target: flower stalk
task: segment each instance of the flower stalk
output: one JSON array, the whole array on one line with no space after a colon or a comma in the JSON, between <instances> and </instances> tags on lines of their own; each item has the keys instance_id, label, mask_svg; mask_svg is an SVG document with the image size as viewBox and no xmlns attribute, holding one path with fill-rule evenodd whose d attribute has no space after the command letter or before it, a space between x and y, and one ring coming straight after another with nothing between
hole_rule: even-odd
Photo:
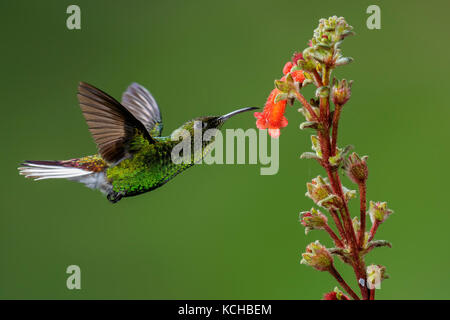
<instances>
[{"instance_id":1,"label":"flower stalk","mask_svg":"<svg viewBox=\"0 0 450 320\"><path fill-rule=\"evenodd\" d=\"M330 273L337 281L348 294L355 300L360 300L360 298L358 296L345 281L339 273L334 266L329 270Z\"/></svg>"},{"instance_id":2,"label":"flower stalk","mask_svg":"<svg viewBox=\"0 0 450 320\"><path fill-rule=\"evenodd\" d=\"M302 107L298 110L305 116L306 122L301 123L300 128L316 130L311 137L313 152L302 153L301 159L315 159L326 172L326 179L319 176L307 184L307 195L318 206L331 216L338 232L334 232L328 222L326 215L314 208L301 214L301 220L307 234L311 230L323 229L329 235L335 247L327 249L317 241L307 246L301 262L320 271L328 271L352 299L374 300L375 290L384 276L385 267L374 265L366 267L365 256L376 247L391 246L386 240L373 240L379 227L392 212L387 207L386 202L371 202L367 211L367 181L368 177L367 156L360 157L355 153L347 155L352 146L338 148L338 135L339 123L345 106L351 98L352 81L334 79L330 81L333 72L336 68L351 63L353 59L343 55L341 48L344 39L353 34L352 27L341 17L334 16L327 19L321 19L307 48L301 53L294 54L292 60L286 63L283 69L284 76L275 82L276 87L270 96L262 113L255 113L258 129L269 129L269 134L274 138L278 138L281 133L280 129L287 125L287 120L284 116L286 106L298 101ZM357 295L337 271L333 262L333 256L337 256L353 269L361 296ZM353 219L347 203L356 196L356 191L350 190L343 186L339 173L340 168L344 169L349 179L358 186L359 198L359 218ZM325 294L323 299L332 300L345 300L349 298L337 289ZM310 84L316 87L315 97L309 102L302 93L302 88ZM366 217L368 213L373 224L369 232L366 231Z\"/></svg>"}]
</instances>

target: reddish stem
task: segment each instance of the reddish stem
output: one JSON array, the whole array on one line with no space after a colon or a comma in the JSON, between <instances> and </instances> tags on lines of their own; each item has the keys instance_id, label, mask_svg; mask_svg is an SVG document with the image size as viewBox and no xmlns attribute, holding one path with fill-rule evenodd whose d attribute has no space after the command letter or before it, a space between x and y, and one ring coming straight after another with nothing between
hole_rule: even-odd
<instances>
[{"instance_id":1,"label":"reddish stem","mask_svg":"<svg viewBox=\"0 0 450 320\"><path fill-rule=\"evenodd\" d=\"M325 131L327 132L327 136L329 136L329 123L330 113L329 102L328 98L320 98L320 117L322 121L322 123L325 127Z\"/></svg>"},{"instance_id":2,"label":"reddish stem","mask_svg":"<svg viewBox=\"0 0 450 320\"><path fill-rule=\"evenodd\" d=\"M355 300L360 300L360 299L352 289L348 285L335 268L334 265L332 265L329 271L330 273L338 282L351 297Z\"/></svg>"},{"instance_id":3,"label":"reddish stem","mask_svg":"<svg viewBox=\"0 0 450 320\"><path fill-rule=\"evenodd\" d=\"M336 105L334 112L332 123L332 131L331 150L331 154L333 157L336 153L337 146L338 126L340 117L341 109L342 111L342 106L340 105Z\"/></svg>"},{"instance_id":4,"label":"reddish stem","mask_svg":"<svg viewBox=\"0 0 450 320\"><path fill-rule=\"evenodd\" d=\"M295 91L296 97L299 102L304 106L312 117L313 117L314 121L320 122L320 121L318 117L312 108L312 107L301 93L297 91Z\"/></svg>"},{"instance_id":5,"label":"reddish stem","mask_svg":"<svg viewBox=\"0 0 450 320\"><path fill-rule=\"evenodd\" d=\"M361 293L364 300L368 300L368 295L367 288L364 286L366 283L366 278L365 266L364 262L360 258L359 253L359 249L357 245L357 241L350 216L348 207L343 194L342 187L340 180L338 175L334 175L329 168L325 168L327 171L329 179L335 194L338 194L342 200L344 204L343 216L344 226L347 233L349 246L350 244L353 260L351 264L353 268L355 273L356 279L360 288ZM360 278L364 280L364 285L359 282Z\"/></svg>"},{"instance_id":6,"label":"reddish stem","mask_svg":"<svg viewBox=\"0 0 450 320\"><path fill-rule=\"evenodd\" d=\"M347 241L347 243L350 243L351 239L350 241L350 236L346 229L344 227L345 237ZM346 219L345 221L345 216L342 209L339 210L340 216L344 222L345 224Z\"/></svg>"},{"instance_id":7,"label":"reddish stem","mask_svg":"<svg viewBox=\"0 0 450 320\"><path fill-rule=\"evenodd\" d=\"M344 196L339 176L329 168L325 168L327 172L328 177L334 193L342 199L343 205L343 216L344 226L347 232L348 238L349 236L349 241L352 246L352 250L357 253L356 237L355 234L347 203Z\"/></svg>"},{"instance_id":8,"label":"reddish stem","mask_svg":"<svg viewBox=\"0 0 450 320\"><path fill-rule=\"evenodd\" d=\"M324 227L325 231L329 232L328 233L335 243L336 246L342 248L344 248L344 246L342 242L332 229L326 224Z\"/></svg>"},{"instance_id":9,"label":"reddish stem","mask_svg":"<svg viewBox=\"0 0 450 320\"><path fill-rule=\"evenodd\" d=\"M315 79L317 83L316 86L318 87L322 87L323 85L322 80L318 72L316 71L318 70L313 70L313 72L312 72Z\"/></svg>"},{"instance_id":10,"label":"reddish stem","mask_svg":"<svg viewBox=\"0 0 450 320\"><path fill-rule=\"evenodd\" d=\"M359 232L358 237L359 246L362 248L364 244L364 240L366 227L366 187L365 183L360 183L359 185L360 201L360 228Z\"/></svg>"},{"instance_id":11,"label":"reddish stem","mask_svg":"<svg viewBox=\"0 0 450 320\"><path fill-rule=\"evenodd\" d=\"M336 211L332 209L329 210L329 211L334 221L340 235L342 239L343 239L347 240L347 236L344 229L341 221Z\"/></svg>"},{"instance_id":12,"label":"reddish stem","mask_svg":"<svg viewBox=\"0 0 450 320\"><path fill-rule=\"evenodd\" d=\"M371 289L370 290L370 300L375 300L375 288Z\"/></svg>"},{"instance_id":13,"label":"reddish stem","mask_svg":"<svg viewBox=\"0 0 450 320\"><path fill-rule=\"evenodd\" d=\"M374 237L380 224L381 223L377 220L375 220L375 221L372 225L369 236L368 242L370 242Z\"/></svg>"}]
</instances>

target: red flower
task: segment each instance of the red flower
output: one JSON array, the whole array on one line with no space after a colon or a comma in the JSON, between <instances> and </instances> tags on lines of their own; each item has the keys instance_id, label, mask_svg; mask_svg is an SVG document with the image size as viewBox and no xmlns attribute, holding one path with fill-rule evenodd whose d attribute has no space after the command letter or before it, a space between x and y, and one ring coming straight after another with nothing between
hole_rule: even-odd
<instances>
[{"instance_id":1,"label":"red flower","mask_svg":"<svg viewBox=\"0 0 450 320\"><path fill-rule=\"evenodd\" d=\"M266 102L263 112L255 112L254 115L257 120L256 124L259 129L267 129L272 138L278 138L280 135L280 129L287 126L288 122L284 115L287 100L281 100L275 103L275 98L280 92L277 88L273 89ZM286 79L286 75L290 73L294 81L302 83L305 79L305 77L302 70L297 70L291 71L299 59L303 59L302 53L297 53L293 56L292 60L286 63L283 69L284 76L281 79L282 81Z\"/></svg>"},{"instance_id":2,"label":"red flower","mask_svg":"<svg viewBox=\"0 0 450 320\"><path fill-rule=\"evenodd\" d=\"M287 100L282 100L275 103L274 101L276 97L280 92L277 88L274 88L268 98L264 108L263 112L255 112L254 115L257 120L256 124L259 129L268 129L269 134L274 138L279 137L280 133L280 128L287 127L288 122L284 115Z\"/></svg>"}]
</instances>

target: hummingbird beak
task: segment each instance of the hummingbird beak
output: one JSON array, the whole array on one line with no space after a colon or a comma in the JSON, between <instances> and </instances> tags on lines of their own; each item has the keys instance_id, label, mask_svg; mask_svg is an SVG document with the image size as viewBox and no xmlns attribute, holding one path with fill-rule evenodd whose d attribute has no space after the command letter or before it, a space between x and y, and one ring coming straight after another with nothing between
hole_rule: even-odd
<instances>
[{"instance_id":1,"label":"hummingbird beak","mask_svg":"<svg viewBox=\"0 0 450 320\"><path fill-rule=\"evenodd\" d=\"M217 119L222 122L224 122L230 118L240 113L252 110L259 109L258 107L247 107L245 108L239 109L231 112L222 116L221 116Z\"/></svg>"}]
</instances>

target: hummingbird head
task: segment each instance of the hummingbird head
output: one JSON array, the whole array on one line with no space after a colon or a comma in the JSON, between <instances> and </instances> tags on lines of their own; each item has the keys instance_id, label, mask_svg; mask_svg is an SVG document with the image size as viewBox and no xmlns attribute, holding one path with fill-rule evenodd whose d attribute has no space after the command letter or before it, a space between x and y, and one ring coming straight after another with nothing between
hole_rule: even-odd
<instances>
[{"instance_id":1,"label":"hummingbird head","mask_svg":"<svg viewBox=\"0 0 450 320\"><path fill-rule=\"evenodd\" d=\"M194 128L197 129L201 129L204 133L206 130L213 129L220 129L225 122L232 117L240 113L253 110L258 109L257 107L245 107L247 108L242 108L231 112L221 116L209 116L199 117L192 120L191 120L194 124Z\"/></svg>"},{"instance_id":2,"label":"hummingbird head","mask_svg":"<svg viewBox=\"0 0 450 320\"><path fill-rule=\"evenodd\" d=\"M185 139L187 134L190 136L190 140L195 149L196 146L195 141L196 137L200 132L202 137L201 150L194 149L193 156L196 162L199 158L203 158L206 154L210 152L218 130L222 127L225 122L232 117L240 113L260 108L255 107L245 107L220 116L210 116L198 117L187 122L173 132L171 136L171 140L179 141L180 138Z\"/></svg>"}]
</instances>

